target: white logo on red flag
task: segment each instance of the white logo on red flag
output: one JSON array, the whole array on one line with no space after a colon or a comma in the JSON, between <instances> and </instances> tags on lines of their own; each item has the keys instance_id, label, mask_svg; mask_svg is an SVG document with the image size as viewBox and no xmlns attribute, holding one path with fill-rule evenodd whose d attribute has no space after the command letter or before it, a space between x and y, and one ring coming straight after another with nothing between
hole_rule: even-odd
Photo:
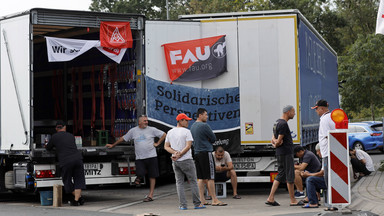
<instances>
[{"instance_id":1,"label":"white logo on red flag","mask_svg":"<svg viewBox=\"0 0 384 216\"><path fill-rule=\"evenodd\" d=\"M171 81L193 81L210 79L218 76L225 72L226 72L226 48L225 35L218 36L174 43L163 44L168 71Z\"/></svg>"},{"instance_id":2,"label":"white logo on red flag","mask_svg":"<svg viewBox=\"0 0 384 216\"><path fill-rule=\"evenodd\" d=\"M132 48L133 44L132 33L130 27L130 23L128 22L100 22L100 37L101 45L102 47L117 48Z\"/></svg>"},{"instance_id":3,"label":"white logo on red flag","mask_svg":"<svg viewBox=\"0 0 384 216\"><path fill-rule=\"evenodd\" d=\"M118 27L116 27L111 37L110 42L111 43L117 43L122 44L120 43L125 43L125 41L123 37L121 35L119 31Z\"/></svg>"}]
</instances>

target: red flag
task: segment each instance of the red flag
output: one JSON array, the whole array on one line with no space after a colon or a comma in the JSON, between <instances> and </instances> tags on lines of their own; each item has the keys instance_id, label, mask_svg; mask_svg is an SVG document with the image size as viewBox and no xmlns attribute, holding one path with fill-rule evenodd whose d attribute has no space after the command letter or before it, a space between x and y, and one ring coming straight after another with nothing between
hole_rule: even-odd
<instances>
[{"instance_id":1,"label":"red flag","mask_svg":"<svg viewBox=\"0 0 384 216\"><path fill-rule=\"evenodd\" d=\"M133 42L132 35L129 22L102 22L104 21L100 22L100 37L101 45L102 47L117 48L132 48Z\"/></svg>"},{"instance_id":2,"label":"red flag","mask_svg":"<svg viewBox=\"0 0 384 216\"><path fill-rule=\"evenodd\" d=\"M179 81L183 82L188 81L193 81L210 79L218 76L227 71L226 66L226 48L225 35L218 36L174 43L163 44L168 70L169 76L172 81Z\"/></svg>"}]
</instances>

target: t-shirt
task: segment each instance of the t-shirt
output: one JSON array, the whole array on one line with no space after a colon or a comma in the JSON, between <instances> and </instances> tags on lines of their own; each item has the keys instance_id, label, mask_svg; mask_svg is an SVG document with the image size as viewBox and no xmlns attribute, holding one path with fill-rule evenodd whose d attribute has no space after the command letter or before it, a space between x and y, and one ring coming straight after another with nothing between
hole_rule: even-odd
<instances>
[{"instance_id":1,"label":"t-shirt","mask_svg":"<svg viewBox=\"0 0 384 216\"><path fill-rule=\"evenodd\" d=\"M207 152L211 152L213 151L213 147L212 143L216 142L216 137L212 130L208 124L203 122L194 122L191 127L191 132L194 140L193 145L195 154L206 151Z\"/></svg>"},{"instance_id":2,"label":"t-shirt","mask_svg":"<svg viewBox=\"0 0 384 216\"><path fill-rule=\"evenodd\" d=\"M323 158L328 157L328 131L331 130L335 130L335 124L332 120L331 118L331 114L328 112L326 113L324 113L320 118L319 129L319 133L318 133L320 149L322 157Z\"/></svg>"},{"instance_id":3,"label":"t-shirt","mask_svg":"<svg viewBox=\"0 0 384 216\"><path fill-rule=\"evenodd\" d=\"M273 132L276 139L278 138L278 135L284 135L283 140L283 144L280 146L276 148L276 155L286 155L293 154L293 143L291 135L291 132L287 123L288 122L283 119L278 119L275 123L273 128Z\"/></svg>"},{"instance_id":4,"label":"t-shirt","mask_svg":"<svg viewBox=\"0 0 384 216\"><path fill-rule=\"evenodd\" d=\"M222 159L218 160L215 156L215 152L212 152L215 162L215 166L217 166L221 167L222 164L225 164L226 167L228 162L232 162L232 160L229 153L226 151L224 151L224 154Z\"/></svg>"},{"instance_id":5,"label":"t-shirt","mask_svg":"<svg viewBox=\"0 0 384 216\"><path fill-rule=\"evenodd\" d=\"M168 131L165 141L170 143L170 147L175 150L180 152L181 151L185 148L187 140L188 141L193 141L193 138L191 132L187 128L181 127L177 127ZM192 159L192 155L191 150L190 148L184 155L177 160L178 161L183 161L188 159Z\"/></svg>"},{"instance_id":6,"label":"t-shirt","mask_svg":"<svg viewBox=\"0 0 384 216\"><path fill-rule=\"evenodd\" d=\"M134 143L136 160L140 159L144 159L148 158L157 157L157 154L156 149L153 144L154 144L154 140L155 136L160 138L164 133L164 132L156 128L148 126L147 127L143 129L137 126L128 131L123 137L124 141L134 140Z\"/></svg>"},{"instance_id":7,"label":"t-shirt","mask_svg":"<svg viewBox=\"0 0 384 216\"><path fill-rule=\"evenodd\" d=\"M375 171L372 159L365 151L360 150L356 149L356 156L358 160L362 160L364 159L366 160L366 164L365 165L367 169L368 170L372 172Z\"/></svg>"},{"instance_id":8,"label":"t-shirt","mask_svg":"<svg viewBox=\"0 0 384 216\"><path fill-rule=\"evenodd\" d=\"M305 150L304 154L302 159L301 159L303 163L307 163L308 164L306 168L304 169L311 173L315 173L320 171L321 167L321 164L319 160L316 155L312 152L307 150Z\"/></svg>"},{"instance_id":9,"label":"t-shirt","mask_svg":"<svg viewBox=\"0 0 384 216\"><path fill-rule=\"evenodd\" d=\"M56 152L58 159L60 165L62 166L69 162L80 160L82 159L82 155L80 151L78 151L75 141L75 137L70 133L64 131L60 131L62 132L55 133L51 138L49 142L46 147L46 149L50 150L54 147L56 148Z\"/></svg>"}]
</instances>

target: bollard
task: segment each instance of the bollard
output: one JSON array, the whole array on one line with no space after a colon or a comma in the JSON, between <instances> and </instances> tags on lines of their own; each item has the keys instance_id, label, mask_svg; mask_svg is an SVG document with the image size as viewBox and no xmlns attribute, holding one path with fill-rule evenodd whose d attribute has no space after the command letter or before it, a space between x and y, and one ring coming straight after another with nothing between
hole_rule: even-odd
<instances>
[{"instance_id":1,"label":"bollard","mask_svg":"<svg viewBox=\"0 0 384 216\"><path fill-rule=\"evenodd\" d=\"M53 207L61 207L62 205L62 185L58 185L56 184L54 185L53 186Z\"/></svg>"}]
</instances>

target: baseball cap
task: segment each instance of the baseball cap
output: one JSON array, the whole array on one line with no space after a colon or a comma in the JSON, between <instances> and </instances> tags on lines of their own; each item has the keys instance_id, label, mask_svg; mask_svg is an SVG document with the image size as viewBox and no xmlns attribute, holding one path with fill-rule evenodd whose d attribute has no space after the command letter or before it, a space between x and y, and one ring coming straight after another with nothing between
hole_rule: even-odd
<instances>
[{"instance_id":1,"label":"baseball cap","mask_svg":"<svg viewBox=\"0 0 384 216\"><path fill-rule=\"evenodd\" d=\"M311 109L315 109L319 107L319 106L328 107L328 102L326 100L320 99L322 100L318 100L313 108L312 106Z\"/></svg>"},{"instance_id":2,"label":"baseball cap","mask_svg":"<svg viewBox=\"0 0 384 216\"><path fill-rule=\"evenodd\" d=\"M66 125L64 122L65 121L59 120L56 122L56 128L58 126L62 126L62 127Z\"/></svg>"},{"instance_id":3,"label":"baseball cap","mask_svg":"<svg viewBox=\"0 0 384 216\"><path fill-rule=\"evenodd\" d=\"M178 115L177 114L176 120L178 121L184 119L189 120L193 120L186 115L187 114L181 113Z\"/></svg>"}]
</instances>

